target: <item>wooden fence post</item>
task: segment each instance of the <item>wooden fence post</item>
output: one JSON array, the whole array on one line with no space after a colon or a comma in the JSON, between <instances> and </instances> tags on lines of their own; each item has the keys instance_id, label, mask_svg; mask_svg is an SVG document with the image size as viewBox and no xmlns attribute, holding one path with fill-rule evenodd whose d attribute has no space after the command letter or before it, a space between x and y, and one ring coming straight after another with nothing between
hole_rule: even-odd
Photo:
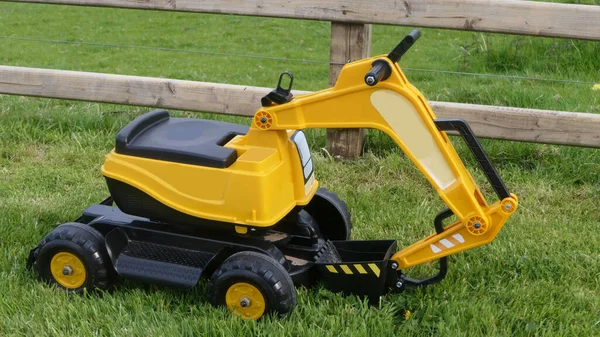
<instances>
[{"instance_id":1,"label":"wooden fence post","mask_svg":"<svg viewBox=\"0 0 600 337\"><path fill-rule=\"evenodd\" d=\"M344 63L364 58L370 55L371 38L371 24L355 24L332 22L331 27L330 58L329 85L334 86ZM327 147L331 155L347 158L355 158L361 155L364 141L365 133L365 129L327 129Z\"/></svg>"}]
</instances>

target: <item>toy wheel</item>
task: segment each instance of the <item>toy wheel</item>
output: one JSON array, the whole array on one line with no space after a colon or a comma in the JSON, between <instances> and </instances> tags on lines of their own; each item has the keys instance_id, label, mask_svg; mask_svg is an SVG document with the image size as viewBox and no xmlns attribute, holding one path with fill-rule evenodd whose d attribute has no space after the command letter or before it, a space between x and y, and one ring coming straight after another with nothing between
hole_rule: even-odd
<instances>
[{"instance_id":1,"label":"toy wheel","mask_svg":"<svg viewBox=\"0 0 600 337\"><path fill-rule=\"evenodd\" d=\"M324 188L319 188L314 197L304 209L315 219L319 226L320 231L325 239L334 240L346 240L350 239L352 226L351 217L350 213L347 208L345 202L340 199L335 193L330 192Z\"/></svg>"},{"instance_id":2,"label":"toy wheel","mask_svg":"<svg viewBox=\"0 0 600 337\"><path fill-rule=\"evenodd\" d=\"M84 289L91 290L97 289L106 290L109 285L109 276L112 269L105 246L103 236L93 228L79 223L67 223L58 227L45 237L39 244L34 255L34 261L33 266L41 279L54 283L70 292L81 293Z\"/></svg>"},{"instance_id":3,"label":"toy wheel","mask_svg":"<svg viewBox=\"0 0 600 337\"><path fill-rule=\"evenodd\" d=\"M283 266L270 256L256 252L244 251L232 255L216 270L209 281L208 290L208 301L214 305L225 305L232 313L246 319L258 319L266 314L273 313L283 316L291 312L296 304L296 295L293 281Z\"/></svg>"}]
</instances>

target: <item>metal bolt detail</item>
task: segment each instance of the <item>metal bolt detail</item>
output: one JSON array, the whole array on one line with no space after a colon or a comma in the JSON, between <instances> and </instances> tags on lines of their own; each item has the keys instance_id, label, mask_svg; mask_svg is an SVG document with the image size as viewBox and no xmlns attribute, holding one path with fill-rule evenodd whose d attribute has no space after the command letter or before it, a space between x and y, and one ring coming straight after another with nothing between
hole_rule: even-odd
<instances>
[{"instance_id":1,"label":"metal bolt detail","mask_svg":"<svg viewBox=\"0 0 600 337\"><path fill-rule=\"evenodd\" d=\"M68 265L64 267L62 271L63 275L71 275L73 271L72 267Z\"/></svg>"},{"instance_id":2,"label":"metal bolt detail","mask_svg":"<svg viewBox=\"0 0 600 337\"><path fill-rule=\"evenodd\" d=\"M398 268L398 263L394 262L391 264L391 268L395 270L396 269Z\"/></svg>"},{"instance_id":3,"label":"metal bolt detail","mask_svg":"<svg viewBox=\"0 0 600 337\"><path fill-rule=\"evenodd\" d=\"M506 209L504 210L510 211L512 209L512 205L509 203L507 203L504 208Z\"/></svg>"},{"instance_id":4,"label":"metal bolt detail","mask_svg":"<svg viewBox=\"0 0 600 337\"><path fill-rule=\"evenodd\" d=\"M267 123L268 120L266 120L268 119L264 116L260 118L261 123L263 123L263 124Z\"/></svg>"},{"instance_id":5,"label":"metal bolt detail","mask_svg":"<svg viewBox=\"0 0 600 337\"><path fill-rule=\"evenodd\" d=\"M373 76L367 76L366 81L367 84L370 85L374 85L375 81L375 77Z\"/></svg>"},{"instance_id":6,"label":"metal bolt detail","mask_svg":"<svg viewBox=\"0 0 600 337\"><path fill-rule=\"evenodd\" d=\"M400 281L399 280L396 284L396 285L397 288L401 288L403 285L404 284Z\"/></svg>"},{"instance_id":7,"label":"metal bolt detail","mask_svg":"<svg viewBox=\"0 0 600 337\"><path fill-rule=\"evenodd\" d=\"M245 297L241 299L240 304L241 307L245 307L244 308L249 306L251 301L250 300L249 298Z\"/></svg>"},{"instance_id":8,"label":"metal bolt detail","mask_svg":"<svg viewBox=\"0 0 600 337\"><path fill-rule=\"evenodd\" d=\"M481 228L481 223L479 222L475 222L473 225L474 228L477 229Z\"/></svg>"}]
</instances>

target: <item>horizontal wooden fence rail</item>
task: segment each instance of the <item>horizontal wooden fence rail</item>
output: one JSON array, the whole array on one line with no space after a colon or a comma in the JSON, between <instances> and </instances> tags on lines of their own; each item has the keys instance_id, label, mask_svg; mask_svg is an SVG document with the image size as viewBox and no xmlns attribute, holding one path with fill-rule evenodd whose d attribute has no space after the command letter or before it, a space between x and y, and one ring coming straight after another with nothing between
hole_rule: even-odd
<instances>
[{"instance_id":1,"label":"horizontal wooden fence rail","mask_svg":"<svg viewBox=\"0 0 600 337\"><path fill-rule=\"evenodd\" d=\"M248 116L252 116L260 104L260 98L272 89L266 88L157 78L29 68L6 66L0 66L0 93L29 96L145 106ZM443 102L429 102L439 118L463 118L469 122L479 137L533 142L593 147L600 147L600 115L584 113L576 113ZM297 96L309 92L293 91Z\"/></svg>"},{"instance_id":2,"label":"horizontal wooden fence rail","mask_svg":"<svg viewBox=\"0 0 600 337\"><path fill-rule=\"evenodd\" d=\"M360 1L324 0L300 0L292 1L270 0L11 0L9 1L75 5L166 10L207 13L221 13L254 16L277 17L318 20L337 22L428 27L541 36L600 40L600 6L565 4L516 0L390 0Z\"/></svg>"}]
</instances>

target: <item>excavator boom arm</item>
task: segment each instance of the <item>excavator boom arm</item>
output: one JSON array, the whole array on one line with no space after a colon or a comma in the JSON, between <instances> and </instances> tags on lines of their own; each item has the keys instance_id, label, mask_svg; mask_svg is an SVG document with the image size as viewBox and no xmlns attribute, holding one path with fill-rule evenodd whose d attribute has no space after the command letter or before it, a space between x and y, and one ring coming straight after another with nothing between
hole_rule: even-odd
<instances>
[{"instance_id":1,"label":"excavator boom arm","mask_svg":"<svg viewBox=\"0 0 600 337\"><path fill-rule=\"evenodd\" d=\"M409 83L399 66L384 55L358 61L345 65L334 87L295 98L284 104L273 104L262 108L256 113L250 132L314 128L372 128L380 130L389 135L423 174L458 220L442 230L404 249L393 256L399 268L405 268L460 252L492 241L507 219L517 209L517 197L510 194L465 121L459 120L437 120L431 108L421 93ZM458 131L466 142L501 200L490 205L485 200L479 188L459 157L445 131Z\"/></svg>"}]
</instances>

